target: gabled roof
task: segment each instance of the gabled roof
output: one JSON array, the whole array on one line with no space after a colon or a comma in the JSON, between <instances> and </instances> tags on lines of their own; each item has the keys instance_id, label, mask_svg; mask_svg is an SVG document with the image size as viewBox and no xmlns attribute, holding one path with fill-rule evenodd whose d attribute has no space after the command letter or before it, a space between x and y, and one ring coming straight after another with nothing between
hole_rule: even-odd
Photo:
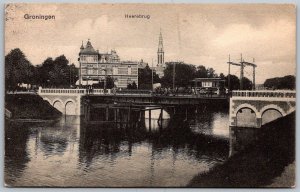
<instances>
[{"instance_id":1,"label":"gabled roof","mask_svg":"<svg viewBox=\"0 0 300 192\"><path fill-rule=\"evenodd\" d=\"M82 55L80 54L91 55L97 55L98 53L99 52L95 51L90 41L88 40L85 48L81 49L80 53L78 54Z\"/></svg>"}]
</instances>

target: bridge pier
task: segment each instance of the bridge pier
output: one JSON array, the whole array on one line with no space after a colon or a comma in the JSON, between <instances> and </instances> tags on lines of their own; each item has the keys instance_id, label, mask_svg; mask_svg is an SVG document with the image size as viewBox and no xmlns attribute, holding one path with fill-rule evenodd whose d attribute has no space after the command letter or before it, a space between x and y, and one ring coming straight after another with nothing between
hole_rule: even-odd
<instances>
[{"instance_id":1,"label":"bridge pier","mask_svg":"<svg viewBox=\"0 0 300 192\"><path fill-rule=\"evenodd\" d=\"M114 109L114 121L117 122L117 113L118 115L117 109Z\"/></svg>"},{"instance_id":2,"label":"bridge pier","mask_svg":"<svg viewBox=\"0 0 300 192\"><path fill-rule=\"evenodd\" d=\"M186 107L185 109L185 121L189 120L188 119L188 112Z\"/></svg>"},{"instance_id":3,"label":"bridge pier","mask_svg":"<svg viewBox=\"0 0 300 192\"><path fill-rule=\"evenodd\" d=\"M105 111L106 112L105 117L106 121L110 120L109 119L109 107L107 105Z\"/></svg>"},{"instance_id":4,"label":"bridge pier","mask_svg":"<svg viewBox=\"0 0 300 192\"><path fill-rule=\"evenodd\" d=\"M262 118L257 118L256 125L257 123L257 128L260 128L262 125Z\"/></svg>"},{"instance_id":5,"label":"bridge pier","mask_svg":"<svg viewBox=\"0 0 300 192\"><path fill-rule=\"evenodd\" d=\"M128 111L127 114L127 123L130 123L131 117L131 105L130 105L127 110Z\"/></svg>"},{"instance_id":6,"label":"bridge pier","mask_svg":"<svg viewBox=\"0 0 300 192\"><path fill-rule=\"evenodd\" d=\"M149 129L151 132L151 109L149 109Z\"/></svg>"}]
</instances>

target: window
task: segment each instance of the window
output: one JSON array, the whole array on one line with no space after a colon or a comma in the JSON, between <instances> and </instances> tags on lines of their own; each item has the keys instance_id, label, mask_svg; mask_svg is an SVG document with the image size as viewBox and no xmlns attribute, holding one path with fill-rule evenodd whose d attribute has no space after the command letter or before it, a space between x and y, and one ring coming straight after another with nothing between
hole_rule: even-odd
<instances>
[{"instance_id":1,"label":"window","mask_svg":"<svg viewBox=\"0 0 300 192\"><path fill-rule=\"evenodd\" d=\"M127 75L128 71L128 69L126 68L118 68L118 74Z\"/></svg>"},{"instance_id":2,"label":"window","mask_svg":"<svg viewBox=\"0 0 300 192\"><path fill-rule=\"evenodd\" d=\"M131 70L131 74L137 74L138 72L137 68L132 68Z\"/></svg>"},{"instance_id":3,"label":"window","mask_svg":"<svg viewBox=\"0 0 300 192\"><path fill-rule=\"evenodd\" d=\"M113 67L113 75L117 75L118 73L118 68L117 67Z\"/></svg>"}]
</instances>

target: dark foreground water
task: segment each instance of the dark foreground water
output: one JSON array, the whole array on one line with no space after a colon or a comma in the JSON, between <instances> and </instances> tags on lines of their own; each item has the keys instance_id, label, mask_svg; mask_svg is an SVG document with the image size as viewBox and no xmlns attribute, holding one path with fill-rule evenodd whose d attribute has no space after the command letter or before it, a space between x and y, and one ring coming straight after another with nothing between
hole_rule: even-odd
<instances>
[{"instance_id":1,"label":"dark foreground water","mask_svg":"<svg viewBox=\"0 0 300 192\"><path fill-rule=\"evenodd\" d=\"M161 123L157 122L159 115L159 110L152 114L152 119L149 123L148 115L144 114L142 124L134 123L130 125L110 123L91 125L87 125L80 117L72 116L63 117L57 121L45 123L11 123L6 122L5 147L5 181L8 186L57 186L110 187L124 187L185 186L193 177L199 173L208 171L215 166L227 160L231 152L229 142L228 114L221 111L199 111L188 110L188 120L184 121L186 115L179 115L170 119L168 113L164 112L165 120Z\"/></svg>"},{"instance_id":2,"label":"dark foreground water","mask_svg":"<svg viewBox=\"0 0 300 192\"><path fill-rule=\"evenodd\" d=\"M192 179L188 186L193 187L259 187L295 187L295 112L282 118L278 119L263 126L259 129L233 128L231 129L230 138L230 150L231 157L224 163L216 166L206 173L201 173Z\"/></svg>"}]
</instances>

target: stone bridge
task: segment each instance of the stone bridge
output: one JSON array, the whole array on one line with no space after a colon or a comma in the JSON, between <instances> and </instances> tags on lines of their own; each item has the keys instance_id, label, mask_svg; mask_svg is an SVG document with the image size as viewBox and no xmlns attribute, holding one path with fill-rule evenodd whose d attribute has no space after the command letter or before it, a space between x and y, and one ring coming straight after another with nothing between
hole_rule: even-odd
<instances>
[{"instance_id":1,"label":"stone bridge","mask_svg":"<svg viewBox=\"0 0 300 192\"><path fill-rule=\"evenodd\" d=\"M108 102L119 103L131 103L149 105L154 105L152 104L161 105L200 105L204 104L222 106L228 106L228 99L226 95L203 95L181 94L155 95L157 94L146 93L138 91L134 92L126 93L113 91L109 89L91 89L92 90L84 89L48 89L40 88L38 93L42 98L50 103L54 107L60 111L64 114L69 115L84 115L83 101L83 95L85 99L92 99L96 100L99 99L102 103L104 99Z\"/></svg>"},{"instance_id":2,"label":"stone bridge","mask_svg":"<svg viewBox=\"0 0 300 192\"><path fill-rule=\"evenodd\" d=\"M233 91L232 96L230 99L230 103L229 116L230 126L243 127L250 127L259 128L263 125L274 120L287 115L295 111L296 107L296 91L292 91L282 90L270 91L266 90L264 91Z\"/></svg>"},{"instance_id":3,"label":"stone bridge","mask_svg":"<svg viewBox=\"0 0 300 192\"><path fill-rule=\"evenodd\" d=\"M89 90L85 89L52 89L54 88L48 89L44 89L40 88L38 91L38 95L40 95L43 99L47 101L54 107L64 114L69 115L82 115L83 113L83 109L81 104L81 100L82 96L89 94ZM96 95L104 95L104 90L102 89L93 89L93 94ZM107 93L110 94L110 89L106 90Z\"/></svg>"}]
</instances>

